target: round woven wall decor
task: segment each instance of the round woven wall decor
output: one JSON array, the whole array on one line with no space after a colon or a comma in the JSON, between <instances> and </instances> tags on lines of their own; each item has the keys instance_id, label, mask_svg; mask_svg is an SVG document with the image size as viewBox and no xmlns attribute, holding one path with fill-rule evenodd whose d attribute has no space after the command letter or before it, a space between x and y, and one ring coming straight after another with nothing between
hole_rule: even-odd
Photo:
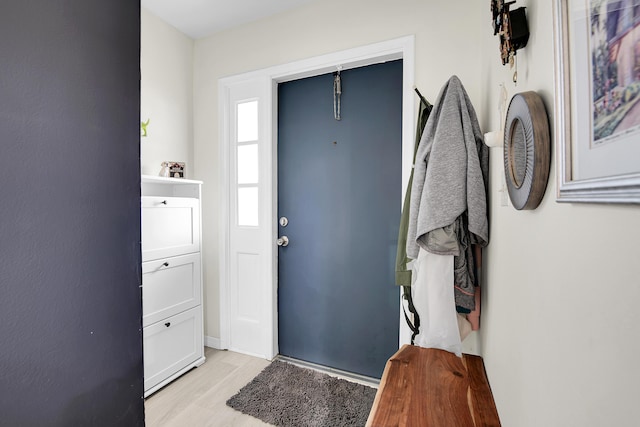
<instances>
[{"instance_id":1,"label":"round woven wall decor","mask_svg":"<svg viewBox=\"0 0 640 427\"><path fill-rule=\"evenodd\" d=\"M514 207L519 210L529 210L534 209L540 204L545 192L548 179L550 163L550 134L547 113L541 98L536 92L529 91L515 94L510 102L505 122L504 149L504 159L505 175L509 196Z\"/></svg>"}]
</instances>

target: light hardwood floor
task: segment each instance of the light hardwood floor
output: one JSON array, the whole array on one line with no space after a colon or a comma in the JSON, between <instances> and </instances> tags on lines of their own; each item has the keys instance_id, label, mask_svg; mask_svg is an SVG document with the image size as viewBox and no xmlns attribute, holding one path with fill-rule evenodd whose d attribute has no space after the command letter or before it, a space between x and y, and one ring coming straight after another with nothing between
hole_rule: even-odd
<instances>
[{"instance_id":1,"label":"light hardwood floor","mask_svg":"<svg viewBox=\"0 0 640 427\"><path fill-rule=\"evenodd\" d=\"M268 365L269 361L236 353L205 348L206 363L187 373L145 400L145 418L147 427L248 427L269 425L257 419L234 410L226 405L226 401L237 392Z\"/></svg>"}]
</instances>

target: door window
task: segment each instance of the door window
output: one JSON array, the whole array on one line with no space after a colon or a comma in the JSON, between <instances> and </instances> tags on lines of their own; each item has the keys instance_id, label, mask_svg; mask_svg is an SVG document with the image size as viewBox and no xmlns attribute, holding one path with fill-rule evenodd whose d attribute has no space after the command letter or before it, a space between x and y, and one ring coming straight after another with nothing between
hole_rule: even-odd
<instances>
[{"instance_id":1,"label":"door window","mask_svg":"<svg viewBox=\"0 0 640 427\"><path fill-rule=\"evenodd\" d=\"M259 173L258 150L258 100L241 101L236 104L236 136L237 162L236 166L237 174L237 211L237 225L242 226L250 226L255 227L259 226Z\"/></svg>"}]
</instances>

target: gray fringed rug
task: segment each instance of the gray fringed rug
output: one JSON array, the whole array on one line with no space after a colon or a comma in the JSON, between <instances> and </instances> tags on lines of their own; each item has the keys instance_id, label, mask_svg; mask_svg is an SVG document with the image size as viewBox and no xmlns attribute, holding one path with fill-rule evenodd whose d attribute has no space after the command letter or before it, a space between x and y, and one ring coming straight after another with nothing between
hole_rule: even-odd
<instances>
[{"instance_id":1,"label":"gray fringed rug","mask_svg":"<svg viewBox=\"0 0 640 427\"><path fill-rule=\"evenodd\" d=\"M235 395L226 402L228 406L273 425L285 427L322 427L365 426L377 389L333 377L308 369L298 367L288 363L277 361L272 363Z\"/></svg>"}]
</instances>

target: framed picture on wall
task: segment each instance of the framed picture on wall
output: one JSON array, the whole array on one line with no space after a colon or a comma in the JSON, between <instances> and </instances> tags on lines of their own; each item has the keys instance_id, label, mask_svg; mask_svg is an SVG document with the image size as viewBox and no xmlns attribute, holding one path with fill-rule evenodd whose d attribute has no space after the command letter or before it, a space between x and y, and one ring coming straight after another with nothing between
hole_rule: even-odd
<instances>
[{"instance_id":1,"label":"framed picture on wall","mask_svg":"<svg viewBox=\"0 0 640 427\"><path fill-rule=\"evenodd\" d=\"M555 115L557 155L557 201L562 202L627 203L640 203L640 1L634 0L554 0L555 76Z\"/></svg>"}]
</instances>

